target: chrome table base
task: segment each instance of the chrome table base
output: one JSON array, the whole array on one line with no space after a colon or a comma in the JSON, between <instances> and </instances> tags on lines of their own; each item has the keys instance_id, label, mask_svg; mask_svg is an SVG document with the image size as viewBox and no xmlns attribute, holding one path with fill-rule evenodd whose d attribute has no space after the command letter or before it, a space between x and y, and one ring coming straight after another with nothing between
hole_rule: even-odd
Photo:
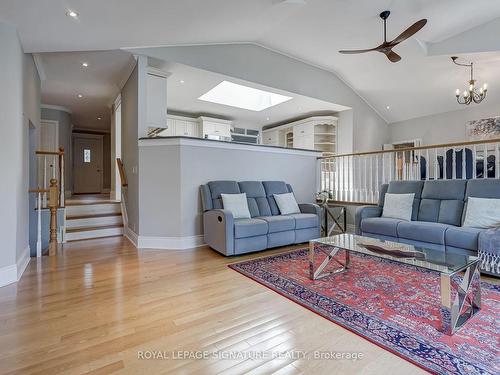
<instances>
[{"instance_id":1,"label":"chrome table base","mask_svg":"<svg viewBox=\"0 0 500 375\"><path fill-rule=\"evenodd\" d=\"M349 250L345 249L345 259L344 263L335 258L335 256L341 248L336 247L332 247L318 246L317 249L326 255L325 259L322 262L316 269L315 264L315 259L316 253L315 248L315 244L312 240L309 244L309 271L311 280L316 280L335 274L346 271L349 267L350 263L350 257ZM332 260L339 264L341 267L329 272L322 272L325 268Z\"/></svg>"},{"instance_id":2,"label":"chrome table base","mask_svg":"<svg viewBox=\"0 0 500 375\"><path fill-rule=\"evenodd\" d=\"M452 335L470 319L475 314L480 310L481 306L480 272L479 269L480 265L479 260L470 265L465 269L465 273L460 284L452 276L459 277L456 273L451 275L441 274L441 313L442 331L448 335Z\"/></svg>"},{"instance_id":3,"label":"chrome table base","mask_svg":"<svg viewBox=\"0 0 500 375\"><path fill-rule=\"evenodd\" d=\"M479 260L473 263L461 271L465 271L462 281L458 284L456 281L458 271L452 275L441 273L441 286L440 290L441 294L441 314L442 332L448 335L452 335L461 327L476 313L480 310L481 300ZM336 274L347 271L350 265L350 253L348 249L318 245L314 241L310 241L309 246L309 276L311 280L318 280ZM332 260L341 266L325 273L324 270ZM345 260L342 262L335 258L340 249L345 251ZM320 264L316 266L315 258L320 253L327 255Z\"/></svg>"}]
</instances>

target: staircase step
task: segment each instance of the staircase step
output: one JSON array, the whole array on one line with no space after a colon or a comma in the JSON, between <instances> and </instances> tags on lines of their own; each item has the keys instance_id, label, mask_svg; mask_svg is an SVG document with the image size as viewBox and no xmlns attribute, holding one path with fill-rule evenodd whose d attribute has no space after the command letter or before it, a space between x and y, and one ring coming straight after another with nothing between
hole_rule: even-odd
<instances>
[{"instance_id":1,"label":"staircase step","mask_svg":"<svg viewBox=\"0 0 500 375\"><path fill-rule=\"evenodd\" d=\"M67 217L94 215L108 214L113 213L121 213L121 204L118 202L108 202L104 203L81 204L68 206L66 208L66 213Z\"/></svg>"},{"instance_id":2,"label":"staircase step","mask_svg":"<svg viewBox=\"0 0 500 375\"><path fill-rule=\"evenodd\" d=\"M66 216L66 226L68 232L68 228L69 229L81 227L99 227L111 225L117 225L123 223L121 213L108 213L104 214L85 215L75 216Z\"/></svg>"},{"instance_id":3,"label":"staircase step","mask_svg":"<svg viewBox=\"0 0 500 375\"><path fill-rule=\"evenodd\" d=\"M82 227L66 228L66 241L71 241L87 239L106 237L123 235L123 224L118 224L114 225L109 225L93 227Z\"/></svg>"}]
</instances>

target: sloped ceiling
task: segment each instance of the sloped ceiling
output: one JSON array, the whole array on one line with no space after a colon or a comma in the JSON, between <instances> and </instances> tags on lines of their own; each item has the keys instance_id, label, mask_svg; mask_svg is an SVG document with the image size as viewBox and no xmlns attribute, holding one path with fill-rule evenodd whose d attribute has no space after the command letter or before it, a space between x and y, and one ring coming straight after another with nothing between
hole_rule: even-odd
<instances>
[{"instance_id":1,"label":"sloped ceiling","mask_svg":"<svg viewBox=\"0 0 500 375\"><path fill-rule=\"evenodd\" d=\"M500 102L500 56L497 37L500 33L500 1L484 0L307 0L303 2L282 2L275 0L185 0L181 1L149 0L70 0L63 2L56 0L3 0L0 4L0 19L17 25L22 42L26 52L100 50L130 47L239 42L254 42L335 72L376 109L389 123L460 108L454 98L454 89L465 87L468 72L451 64L450 55L455 54L475 62L477 79L481 82L488 81L490 88L488 102ZM401 44L395 49L403 58L401 62L392 65L382 54L338 55L338 49L363 48L379 45L382 37L382 24L377 15L386 8L392 11L388 26L389 37L395 36L416 20L427 17L428 25L413 38ZM68 8L78 12L80 17L76 20L65 15Z\"/></svg>"}]
</instances>

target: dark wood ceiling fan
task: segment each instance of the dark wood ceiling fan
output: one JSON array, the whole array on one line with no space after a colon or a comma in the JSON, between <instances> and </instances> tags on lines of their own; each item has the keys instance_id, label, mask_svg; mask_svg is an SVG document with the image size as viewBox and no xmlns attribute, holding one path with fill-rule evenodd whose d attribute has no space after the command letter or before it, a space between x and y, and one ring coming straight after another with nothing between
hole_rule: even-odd
<instances>
[{"instance_id":1,"label":"dark wood ceiling fan","mask_svg":"<svg viewBox=\"0 0 500 375\"><path fill-rule=\"evenodd\" d=\"M384 42L380 45L376 47L370 49L352 50L342 50L338 53L347 54L356 54L375 51L380 52L386 55L389 60L394 63L401 60L401 56L400 56L392 50L394 47L401 43L415 34L424 27L427 22L427 19L422 19L416 22L405 30L401 34L391 41L387 41L387 19L391 12L387 10L383 12L379 15L382 19L384 23Z\"/></svg>"}]
</instances>

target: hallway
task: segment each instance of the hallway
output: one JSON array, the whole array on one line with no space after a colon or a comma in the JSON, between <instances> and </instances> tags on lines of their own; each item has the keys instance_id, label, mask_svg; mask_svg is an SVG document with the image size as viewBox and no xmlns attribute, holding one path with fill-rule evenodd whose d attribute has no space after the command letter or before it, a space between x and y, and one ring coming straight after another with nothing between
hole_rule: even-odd
<instances>
[{"instance_id":1,"label":"hallway","mask_svg":"<svg viewBox=\"0 0 500 375\"><path fill-rule=\"evenodd\" d=\"M63 246L56 257L32 259L20 282L0 289L0 345L3 349L0 360L0 373L73 374L91 373L106 374L117 371L130 374L177 373L213 374L223 372L234 374L249 372L260 373L298 374L302 373L331 374L333 370L348 373L367 371L371 373L394 372L409 374L423 373L418 368L256 283L229 269L226 265L244 259L290 250L286 248L243 257L224 258L206 247L193 250L173 251L137 250L123 237L74 242ZM311 361L287 359L237 360L186 360L138 359L138 351L227 350L256 350L292 350L357 351L365 354L362 360Z\"/></svg>"}]
</instances>

